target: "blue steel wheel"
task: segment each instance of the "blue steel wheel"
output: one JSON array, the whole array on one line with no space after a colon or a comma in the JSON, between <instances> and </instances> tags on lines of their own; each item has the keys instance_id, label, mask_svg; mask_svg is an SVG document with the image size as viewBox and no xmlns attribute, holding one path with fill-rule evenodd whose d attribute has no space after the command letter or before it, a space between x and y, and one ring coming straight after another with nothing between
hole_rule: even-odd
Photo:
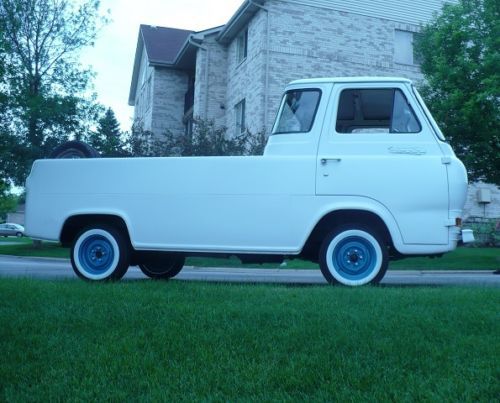
<instances>
[{"instance_id":1,"label":"blue steel wheel","mask_svg":"<svg viewBox=\"0 0 500 403\"><path fill-rule=\"evenodd\" d=\"M324 241L320 251L320 268L326 280L331 283L338 283L350 286L357 286L372 283L378 283L385 274L388 264L388 256L386 246L379 236L374 232L366 228L359 226L347 226L338 229L329 234Z\"/></svg>"},{"instance_id":2,"label":"blue steel wheel","mask_svg":"<svg viewBox=\"0 0 500 403\"><path fill-rule=\"evenodd\" d=\"M104 280L113 280L122 278L129 266L129 251L123 235L112 227L104 227L99 227L89 228L81 232L77 237L72 248L71 255L72 266L75 272L80 278L97 281Z\"/></svg>"}]
</instances>

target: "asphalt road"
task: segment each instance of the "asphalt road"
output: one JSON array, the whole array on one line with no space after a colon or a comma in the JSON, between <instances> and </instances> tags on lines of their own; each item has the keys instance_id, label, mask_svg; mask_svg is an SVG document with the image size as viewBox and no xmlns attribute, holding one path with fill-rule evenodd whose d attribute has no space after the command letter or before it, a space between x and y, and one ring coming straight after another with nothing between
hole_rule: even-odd
<instances>
[{"instance_id":1,"label":"asphalt road","mask_svg":"<svg viewBox=\"0 0 500 403\"><path fill-rule=\"evenodd\" d=\"M202 268L186 266L175 279L191 281L266 283L299 284L327 284L319 270L265 269L219 268ZM500 275L495 274L491 271L388 271L381 284L398 285L467 285L500 287ZM64 259L57 259L5 256L0 256L0 277L25 277L47 279L76 278L69 261ZM144 279L148 278L136 267L130 267L124 279Z\"/></svg>"}]
</instances>

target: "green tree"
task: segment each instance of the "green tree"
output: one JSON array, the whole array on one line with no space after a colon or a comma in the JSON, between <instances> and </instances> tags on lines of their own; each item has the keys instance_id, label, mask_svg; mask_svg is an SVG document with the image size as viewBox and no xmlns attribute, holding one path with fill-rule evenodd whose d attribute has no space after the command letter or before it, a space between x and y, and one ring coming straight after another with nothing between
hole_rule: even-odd
<instances>
[{"instance_id":1,"label":"green tree","mask_svg":"<svg viewBox=\"0 0 500 403\"><path fill-rule=\"evenodd\" d=\"M88 132L90 125L89 120L95 120L100 107L90 98L86 98L84 94L88 89L92 74L89 70L81 69L77 57L82 48L92 45L101 24L107 22L98 14L99 0L84 0L77 2L66 0L1 0L0 5L0 21L2 21L2 35L5 45L2 52L2 64L4 68L3 83L9 95L7 110L11 134L15 135L17 146L24 151L18 155L20 168L12 174L17 183L22 184L33 159L46 156L58 144L64 141L71 135L78 139L84 137Z\"/></svg>"},{"instance_id":2,"label":"green tree","mask_svg":"<svg viewBox=\"0 0 500 403\"><path fill-rule=\"evenodd\" d=\"M480 179L500 184L500 2L496 0L460 0L458 4L444 6L442 13L434 18L432 22L424 27L416 42L416 49L421 58L421 68L427 82L422 88L422 92L441 128L453 146L455 151L467 166L470 178L475 180Z\"/></svg>"},{"instance_id":3,"label":"green tree","mask_svg":"<svg viewBox=\"0 0 500 403\"><path fill-rule=\"evenodd\" d=\"M14 211L17 205L17 197L13 195L9 192L10 188L9 184L0 179L0 221L4 221L8 212Z\"/></svg>"},{"instance_id":4,"label":"green tree","mask_svg":"<svg viewBox=\"0 0 500 403\"><path fill-rule=\"evenodd\" d=\"M126 146L125 141L122 140L122 134L119 123L112 109L108 108L103 116L99 119L97 131L91 134L89 138L89 143L105 157L118 157L127 155L125 150Z\"/></svg>"}]
</instances>

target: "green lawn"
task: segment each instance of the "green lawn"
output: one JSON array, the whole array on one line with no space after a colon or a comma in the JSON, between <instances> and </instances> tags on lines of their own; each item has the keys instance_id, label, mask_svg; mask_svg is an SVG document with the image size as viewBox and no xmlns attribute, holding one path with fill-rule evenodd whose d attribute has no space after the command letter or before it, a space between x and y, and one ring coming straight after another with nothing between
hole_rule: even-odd
<instances>
[{"instance_id":1,"label":"green lawn","mask_svg":"<svg viewBox=\"0 0 500 403\"><path fill-rule=\"evenodd\" d=\"M60 247L58 243L48 242L42 242L42 247L35 247L31 239L27 238L0 238L0 254L20 256L52 257L59 258L69 258L69 249ZM4 242L10 243L6 245L3 245ZM14 243L16 244L9 244Z\"/></svg>"},{"instance_id":2,"label":"green lawn","mask_svg":"<svg viewBox=\"0 0 500 403\"><path fill-rule=\"evenodd\" d=\"M0 401L130 401L496 401L500 395L500 315L500 294L497 289L468 288L382 287L348 288L239 285L176 282L134 281L111 284L90 284L78 281L40 281L25 279L0 279L0 339L2 354L0 362Z\"/></svg>"},{"instance_id":3,"label":"green lawn","mask_svg":"<svg viewBox=\"0 0 500 403\"><path fill-rule=\"evenodd\" d=\"M390 263L390 269L401 270L407 269L430 270L458 270L462 269L475 270L496 270L500 268L500 248L468 248L458 248L453 252L446 254L441 258L430 259L428 258L410 258ZM23 256L35 256L48 257L69 258L69 250L58 246L58 244L44 242L40 249L35 248L29 238L24 238L20 239L14 238L2 238L0 241L0 254ZM238 259L234 257L230 259L198 258L188 258L186 264L191 266L206 267L257 267L276 268L280 266L276 264L254 265L242 265ZM300 260L292 260L287 262L286 268L297 269L297 268L318 269L317 265L312 263ZM3 240L10 242L16 242L16 245L2 245Z\"/></svg>"}]
</instances>

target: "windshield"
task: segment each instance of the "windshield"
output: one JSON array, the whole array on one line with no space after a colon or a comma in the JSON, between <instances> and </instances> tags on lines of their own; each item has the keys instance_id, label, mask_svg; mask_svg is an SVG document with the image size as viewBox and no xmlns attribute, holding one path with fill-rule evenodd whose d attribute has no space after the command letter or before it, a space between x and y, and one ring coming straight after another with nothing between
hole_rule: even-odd
<instances>
[{"instance_id":1,"label":"windshield","mask_svg":"<svg viewBox=\"0 0 500 403\"><path fill-rule=\"evenodd\" d=\"M287 91L284 96L277 120L273 129L273 134L309 132L312 127L318 106L321 94L320 89L300 89Z\"/></svg>"},{"instance_id":2,"label":"windshield","mask_svg":"<svg viewBox=\"0 0 500 403\"><path fill-rule=\"evenodd\" d=\"M440 140L445 141L446 141L445 137L432 115L428 109L424 101L417 90L415 86L412 85L412 89L419 103L423 109L431 125L435 132L438 136Z\"/></svg>"}]
</instances>

